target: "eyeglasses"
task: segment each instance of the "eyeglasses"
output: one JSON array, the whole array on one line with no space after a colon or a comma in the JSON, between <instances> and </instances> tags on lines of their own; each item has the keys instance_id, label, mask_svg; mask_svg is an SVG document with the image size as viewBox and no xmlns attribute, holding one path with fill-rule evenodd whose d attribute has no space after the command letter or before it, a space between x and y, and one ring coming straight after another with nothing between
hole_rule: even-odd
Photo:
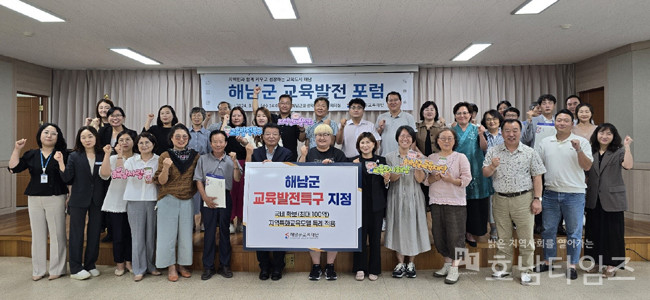
<instances>
[{"instance_id":1,"label":"eyeglasses","mask_svg":"<svg viewBox=\"0 0 650 300\"><path fill-rule=\"evenodd\" d=\"M450 142L454 140L454 138L453 137L449 137L445 138L439 137L438 140L441 141L446 142Z\"/></svg>"},{"instance_id":2,"label":"eyeglasses","mask_svg":"<svg viewBox=\"0 0 650 300\"><path fill-rule=\"evenodd\" d=\"M173 138L176 139L187 139L190 137L187 135L174 135Z\"/></svg>"},{"instance_id":3,"label":"eyeglasses","mask_svg":"<svg viewBox=\"0 0 650 300\"><path fill-rule=\"evenodd\" d=\"M365 108L362 106L358 106L354 105L356 106L350 106L349 109L352 110L362 110Z\"/></svg>"},{"instance_id":4,"label":"eyeglasses","mask_svg":"<svg viewBox=\"0 0 650 300\"><path fill-rule=\"evenodd\" d=\"M123 117L123 115L121 114L114 114L110 115L110 117L119 118L119 117Z\"/></svg>"},{"instance_id":5,"label":"eyeglasses","mask_svg":"<svg viewBox=\"0 0 650 300\"><path fill-rule=\"evenodd\" d=\"M328 137L332 135L328 133L320 133L315 135L317 136L315 137Z\"/></svg>"},{"instance_id":6,"label":"eyeglasses","mask_svg":"<svg viewBox=\"0 0 650 300\"><path fill-rule=\"evenodd\" d=\"M471 113L467 112L458 112L454 115L468 115Z\"/></svg>"}]
</instances>

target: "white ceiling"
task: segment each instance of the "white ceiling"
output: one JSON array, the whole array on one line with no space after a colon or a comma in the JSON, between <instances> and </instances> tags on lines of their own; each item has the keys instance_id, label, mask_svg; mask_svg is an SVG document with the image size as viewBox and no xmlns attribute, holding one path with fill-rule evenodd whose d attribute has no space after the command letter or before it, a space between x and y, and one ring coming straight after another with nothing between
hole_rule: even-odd
<instances>
[{"instance_id":1,"label":"white ceiling","mask_svg":"<svg viewBox=\"0 0 650 300\"><path fill-rule=\"evenodd\" d=\"M300 19L294 20L273 20L261 0L24 0L65 19L66 23L41 23L0 6L0 55L6 56L57 69L135 69L154 68L167 69L221 66L296 66L288 46L309 46L315 66L364 65L413 65L428 66L499 65L573 63L627 44L650 39L650 0L561 0L539 15L516 16L509 14L525 0L406 0L397 1L369 0L293 0ZM473 42L490 42L494 45L467 63L450 62L451 58ZM148 67L107 50L113 47L128 47L161 62L162 66ZM560 24L572 24L570 29L561 29ZM24 32L33 32L33 37L26 37Z\"/></svg>"}]
</instances>

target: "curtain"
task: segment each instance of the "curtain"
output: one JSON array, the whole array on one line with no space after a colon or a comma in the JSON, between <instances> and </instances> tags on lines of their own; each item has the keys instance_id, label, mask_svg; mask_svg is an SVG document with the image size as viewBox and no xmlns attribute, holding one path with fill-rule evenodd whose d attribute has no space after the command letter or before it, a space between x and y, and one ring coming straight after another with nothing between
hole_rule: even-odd
<instances>
[{"instance_id":1,"label":"curtain","mask_svg":"<svg viewBox=\"0 0 650 300\"><path fill-rule=\"evenodd\" d=\"M158 108L165 104L171 105L176 111L179 121L190 125L189 112L193 106L200 106L200 77L195 70L54 70L53 75L52 112L52 121L60 125L72 148L77 129L83 124L86 117L95 117L95 103L107 93L115 104L123 108L126 114L125 126L140 132L148 113L157 114ZM557 109L564 107L564 99L575 91L574 65L563 65L490 66L484 67L442 67L422 68L414 75L414 109L410 112L419 121L419 108L424 101L433 100L438 106L440 115L449 123L453 122L452 106L461 101L475 102L479 108L479 121L485 111L496 108L498 102L505 99L509 101L520 110L523 119L529 105L543 94L553 94L558 100ZM338 122L341 118L349 118L346 111L330 113L331 119ZM365 120L375 121L380 112L366 112ZM249 126L252 119L252 112L247 112ZM306 112L304 116L313 118L313 112Z\"/></svg>"},{"instance_id":2,"label":"curtain","mask_svg":"<svg viewBox=\"0 0 650 300\"><path fill-rule=\"evenodd\" d=\"M175 110L180 123L190 124L189 112L193 106L200 106L200 78L195 70L53 70L52 110L52 121L60 126L71 149L74 145L74 140L76 132L84 123L86 117L94 118L96 104L106 93L114 103L125 111L126 116L125 125L129 128L140 132L149 113L157 114L159 107L166 104L171 105Z\"/></svg>"},{"instance_id":3,"label":"curtain","mask_svg":"<svg viewBox=\"0 0 650 300\"><path fill-rule=\"evenodd\" d=\"M522 119L526 117L526 112L531 103L537 100L541 94L552 94L558 99L556 109L564 108L564 99L568 96L575 93L575 80L574 65L536 65L513 66L461 67L445 67L421 68L415 78L415 94L414 116L419 120L419 108L423 102L430 100L434 101L440 110L439 114L444 117L447 122L453 122L453 106L457 103L463 101L475 103L479 108L479 113L477 117L480 121L484 112L490 109L496 109L497 104L503 100L508 100L512 105L520 110Z\"/></svg>"}]
</instances>

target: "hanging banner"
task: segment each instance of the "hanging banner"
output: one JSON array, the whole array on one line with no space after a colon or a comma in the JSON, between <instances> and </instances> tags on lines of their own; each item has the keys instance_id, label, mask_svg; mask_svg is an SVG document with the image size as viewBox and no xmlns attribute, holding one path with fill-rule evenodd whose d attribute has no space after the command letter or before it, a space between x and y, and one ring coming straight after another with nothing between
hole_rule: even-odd
<instances>
[{"instance_id":1,"label":"hanging banner","mask_svg":"<svg viewBox=\"0 0 650 300\"><path fill-rule=\"evenodd\" d=\"M402 97L402 110L413 110L413 73L346 73L344 74L201 74L201 89L203 108L208 111L217 111L219 102L225 101L230 103L231 107L240 106L246 111L252 111L252 105L253 89L257 86L261 87L258 101L260 106L266 107L272 111L278 111L278 99L280 95L285 94L291 95L293 99L293 111L313 111L313 101L319 97L327 97L330 102L330 111L348 111L347 104L352 98L362 98L366 103L366 111L388 110L385 99L387 94L392 91L398 91Z\"/></svg>"},{"instance_id":2,"label":"hanging banner","mask_svg":"<svg viewBox=\"0 0 650 300\"><path fill-rule=\"evenodd\" d=\"M257 163L246 163L245 176L244 205L244 250L283 250L303 251L319 249L326 251L360 251L361 213L361 185L359 165L351 163L338 163L325 165L317 163L283 163L277 162Z\"/></svg>"}]
</instances>

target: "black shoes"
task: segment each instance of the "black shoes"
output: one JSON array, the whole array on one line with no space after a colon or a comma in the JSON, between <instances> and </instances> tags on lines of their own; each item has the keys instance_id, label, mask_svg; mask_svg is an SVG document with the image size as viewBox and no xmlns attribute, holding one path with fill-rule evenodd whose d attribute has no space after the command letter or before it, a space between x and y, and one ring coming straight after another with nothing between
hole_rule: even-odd
<instances>
[{"instance_id":1,"label":"black shoes","mask_svg":"<svg viewBox=\"0 0 650 300\"><path fill-rule=\"evenodd\" d=\"M534 272L538 273L545 272L546 272L552 269L555 269L555 267L550 266L547 264L542 263L536 266L535 265Z\"/></svg>"},{"instance_id":2,"label":"black shoes","mask_svg":"<svg viewBox=\"0 0 650 300\"><path fill-rule=\"evenodd\" d=\"M203 280L207 280L211 278L215 273L216 275L216 270L214 268L210 268L208 269L204 269L203 274L202 272L201 279Z\"/></svg>"},{"instance_id":3,"label":"black shoes","mask_svg":"<svg viewBox=\"0 0 650 300\"><path fill-rule=\"evenodd\" d=\"M282 271L273 271L271 275L271 280L276 281L280 280L282 277Z\"/></svg>"},{"instance_id":4,"label":"black shoes","mask_svg":"<svg viewBox=\"0 0 650 300\"><path fill-rule=\"evenodd\" d=\"M259 279L262 280L268 280L269 278L269 274L268 270L261 270L260 274L259 275Z\"/></svg>"},{"instance_id":5,"label":"black shoes","mask_svg":"<svg viewBox=\"0 0 650 300\"><path fill-rule=\"evenodd\" d=\"M229 266L220 266L217 271L217 274L219 274L225 278L232 278L233 276L233 274Z\"/></svg>"},{"instance_id":6,"label":"black shoes","mask_svg":"<svg viewBox=\"0 0 650 300\"><path fill-rule=\"evenodd\" d=\"M576 280L578 276L575 268L570 268L567 270L566 277L572 280Z\"/></svg>"}]
</instances>

